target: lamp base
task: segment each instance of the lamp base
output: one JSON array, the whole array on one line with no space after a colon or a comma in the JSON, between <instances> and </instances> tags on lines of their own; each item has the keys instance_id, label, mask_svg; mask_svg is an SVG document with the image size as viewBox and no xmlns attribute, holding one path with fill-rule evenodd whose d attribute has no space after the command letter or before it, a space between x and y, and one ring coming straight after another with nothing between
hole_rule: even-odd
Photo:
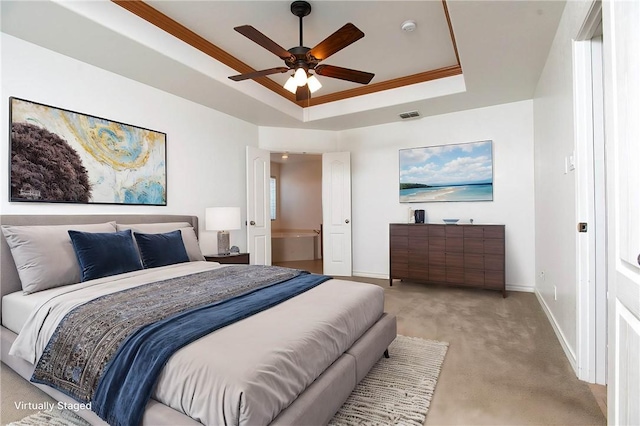
<instances>
[{"instance_id":1,"label":"lamp base","mask_svg":"<svg viewBox=\"0 0 640 426\"><path fill-rule=\"evenodd\" d=\"M218 247L218 254L227 255L231 252L229 248L230 244L229 233L228 231L218 231L217 239Z\"/></svg>"}]
</instances>

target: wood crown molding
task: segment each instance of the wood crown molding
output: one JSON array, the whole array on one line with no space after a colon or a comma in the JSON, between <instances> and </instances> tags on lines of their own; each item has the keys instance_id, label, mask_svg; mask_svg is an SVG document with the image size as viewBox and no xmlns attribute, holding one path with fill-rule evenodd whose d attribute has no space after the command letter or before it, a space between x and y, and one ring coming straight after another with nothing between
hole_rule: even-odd
<instances>
[{"instance_id":1,"label":"wood crown molding","mask_svg":"<svg viewBox=\"0 0 640 426\"><path fill-rule=\"evenodd\" d=\"M446 0L442 0L443 7L450 33L452 43L456 58L457 64L455 65L376 83L343 91L316 97L306 101L295 102L295 96L285 89L281 85L267 77L261 77L254 80L268 89L278 94L301 107L307 107L391 89L451 76L462 74L458 52L447 6ZM226 65L240 73L248 73L256 70L166 15L157 10L140 0L110 0L114 3L197 49L216 60Z\"/></svg>"},{"instance_id":2,"label":"wood crown molding","mask_svg":"<svg viewBox=\"0 0 640 426\"><path fill-rule=\"evenodd\" d=\"M241 73L245 73L257 71L251 67L171 18L157 10L140 0L110 0L114 3L188 44L204 53ZM295 103L295 96L274 81L266 77L262 77L254 80L265 87L277 93Z\"/></svg>"},{"instance_id":3,"label":"wood crown molding","mask_svg":"<svg viewBox=\"0 0 640 426\"><path fill-rule=\"evenodd\" d=\"M326 95L314 97L307 101L298 102L299 106L307 107L340 100L362 95L388 90L405 86L457 75L462 74L462 70L460 65L455 65L438 69L385 81L376 83Z\"/></svg>"}]
</instances>

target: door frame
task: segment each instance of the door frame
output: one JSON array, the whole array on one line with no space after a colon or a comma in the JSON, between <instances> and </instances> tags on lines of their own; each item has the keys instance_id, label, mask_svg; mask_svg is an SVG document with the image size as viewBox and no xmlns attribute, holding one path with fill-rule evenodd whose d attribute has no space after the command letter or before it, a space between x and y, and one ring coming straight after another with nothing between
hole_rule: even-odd
<instances>
[{"instance_id":1,"label":"door frame","mask_svg":"<svg viewBox=\"0 0 640 426\"><path fill-rule=\"evenodd\" d=\"M302 151L299 152L290 150L286 150L287 153L292 154L306 154L323 155L328 153L337 152L341 151L318 152ZM325 235L322 235L326 229L325 226L323 230L320 237L322 242L321 245L323 251L321 255L323 263L323 269L325 268L324 264L325 260L325 255L324 250L326 250L326 246L323 240ZM275 153L286 152L281 150L273 149L267 149L256 147L256 148L269 153ZM322 202L323 219L325 216L327 207L326 203ZM353 241L349 241L351 246L349 252L351 253L353 245ZM267 187L265 191L268 191L265 195L268 200L269 196L268 192L269 188ZM271 225L270 221L268 225L269 229L269 235L270 237ZM271 253L272 247L270 247L269 259L271 262ZM351 263L350 268L351 269L350 274L354 273L353 272L353 266ZM351 221L351 211L348 219ZM324 187L323 189L323 196L324 194Z\"/></svg>"},{"instance_id":2,"label":"door frame","mask_svg":"<svg viewBox=\"0 0 640 426\"><path fill-rule=\"evenodd\" d=\"M587 222L587 233L576 232L576 266L577 270L576 313L576 366L578 379L603 385L607 382L607 319L606 219L604 119L604 101L602 49L602 41L598 42L594 37L602 22L602 3L595 0L573 44L573 56L575 129L576 187L576 222Z\"/></svg>"}]
</instances>

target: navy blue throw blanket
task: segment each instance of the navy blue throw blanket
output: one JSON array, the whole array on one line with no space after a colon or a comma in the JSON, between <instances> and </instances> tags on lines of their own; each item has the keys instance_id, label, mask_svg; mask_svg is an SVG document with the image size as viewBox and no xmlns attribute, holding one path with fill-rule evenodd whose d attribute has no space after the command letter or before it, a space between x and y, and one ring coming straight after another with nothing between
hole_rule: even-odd
<instances>
[{"instance_id":1,"label":"navy blue throw blanket","mask_svg":"<svg viewBox=\"0 0 640 426\"><path fill-rule=\"evenodd\" d=\"M308 290L331 278L323 275L303 274L292 279L226 300L198 308L170 317L141 329L127 340L116 353L99 382L92 403L92 410L112 426L128 426L140 424L146 405L150 398L158 376L168 359L179 349L211 332L274 306Z\"/></svg>"}]
</instances>

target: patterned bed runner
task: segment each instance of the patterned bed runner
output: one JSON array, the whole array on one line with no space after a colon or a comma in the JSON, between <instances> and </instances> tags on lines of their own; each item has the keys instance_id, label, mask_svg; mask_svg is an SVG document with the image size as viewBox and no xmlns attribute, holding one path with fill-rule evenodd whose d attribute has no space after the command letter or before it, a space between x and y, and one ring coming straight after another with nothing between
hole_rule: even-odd
<instances>
[{"instance_id":1,"label":"patterned bed runner","mask_svg":"<svg viewBox=\"0 0 640 426\"><path fill-rule=\"evenodd\" d=\"M151 334L158 333L159 324L184 323L191 314L202 315L203 307L222 306L230 302L268 289L278 283L285 283L296 277L310 276L307 272L272 266L234 265L227 267L148 284L97 298L76 308L66 315L57 327L34 371L32 382L48 384L81 402L88 402L94 399L98 385L107 371L112 369L112 360L134 341L136 345L140 345L139 335L151 329ZM173 351L220 327L229 324L223 317L223 325L207 324L206 329L191 330L188 337L181 331L185 341L180 343L171 338ZM296 287L290 295L275 297L281 302L324 281L330 277L312 275L320 278L312 285L303 285L304 290ZM274 301L270 299L248 309L257 312L273 305ZM100 385L114 392L114 383ZM140 416L150 395L144 400ZM251 314L240 314L237 320Z\"/></svg>"}]
</instances>

